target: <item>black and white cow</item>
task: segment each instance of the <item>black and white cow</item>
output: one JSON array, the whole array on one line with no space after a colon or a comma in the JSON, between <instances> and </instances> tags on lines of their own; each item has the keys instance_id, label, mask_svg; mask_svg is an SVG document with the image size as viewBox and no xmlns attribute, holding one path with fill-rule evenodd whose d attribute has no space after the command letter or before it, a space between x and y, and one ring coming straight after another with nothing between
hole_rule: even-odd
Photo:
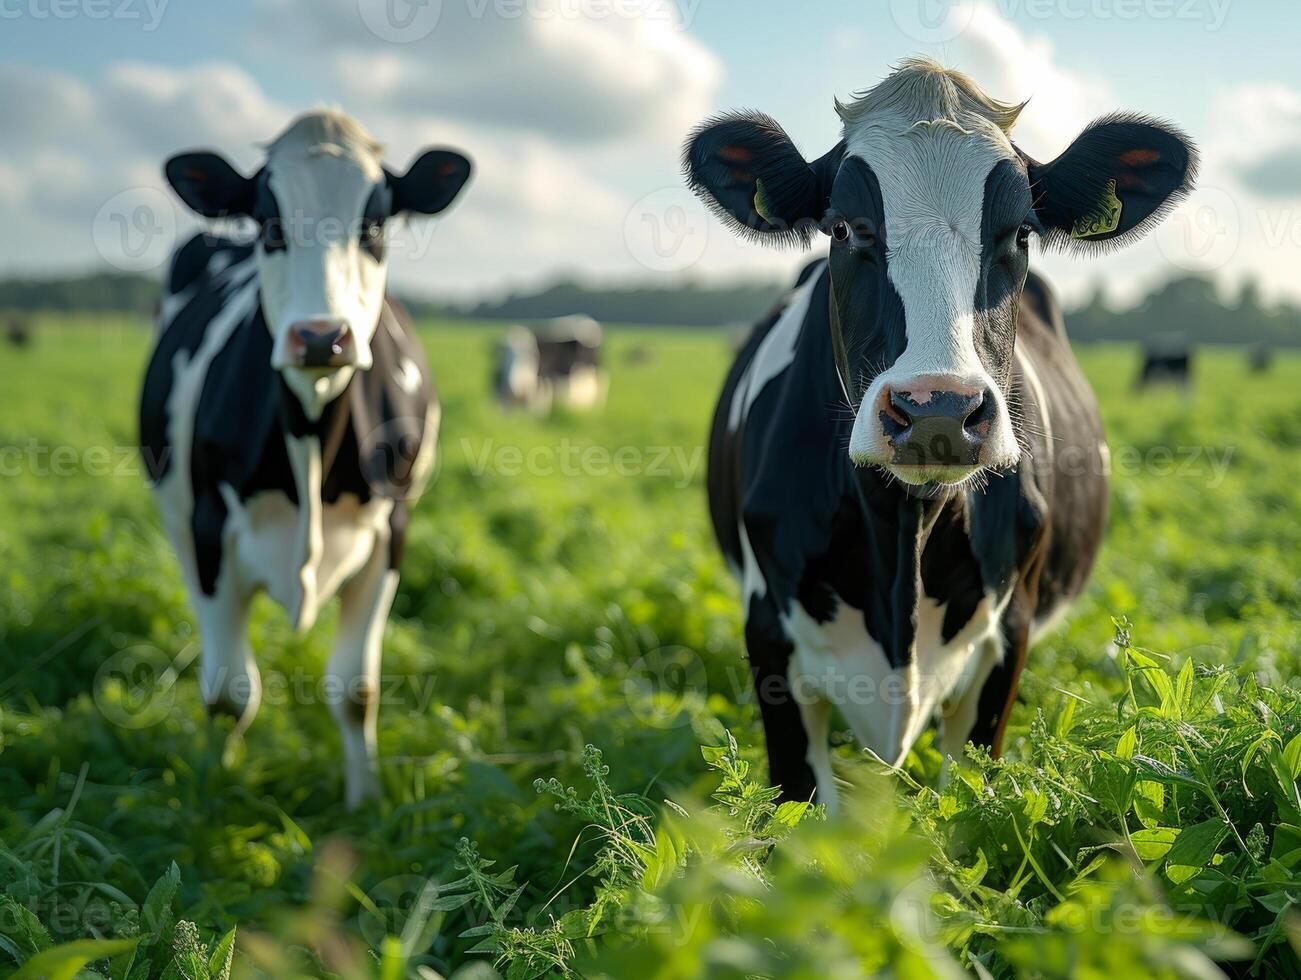
<instances>
[{"instance_id":1,"label":"black and white cow","mask_svg":"<svg viewBox=\"0 0 1301 980\"><path fill-rule=\"evenodd\" d=\"M1187 392L1191 383L1192 352L1189 344L1181 339L1168 338L1160 342L1149 344L1144 351L1140 373L1135 383L1136 388L1143 389L1162 384L1174 385Z\"/></svg>"},{"instance_id":2,"label":"black and white cow","mask_svg":"<svg viewBox=\"0 0 1301 980\"><path fill-rule=\"evenodd\" d=\"M998 753L1029 643L1083 588L1101 539L1107 501L1106 450L1095 400L1070 350L1057 303L1027 265L1030 238L1083 253L1109 250L1136 239L1189 189L1196 168L1194 149L1173 127L1138 116L1112 116L1090 126L1052 163L1030 160L1008 137L1020 108L993 102L966 76L920 58L904 63L877 87L839 109L844 139L825 156L807 163L775 121L757 113L726 114L698 128L684 149L686 180L729 225L748 237L780 244L807 243L820 228L830 237L829 256L809 267L785 302L754 330L726 380L711 432L708 487L713 524L744 591L746 642L765 729L772 778L787 798L837 800L827 742L830 713L838 708L860 741L890 763L899 763L935 714L941 715L940 747L955 757L968 738Z\"/></svg>"},{"instance_id":3,"label":"black and white cow","mask_svg":"<svg viewBox=\"0 0 1301 980\"><path fill-rule=\"evenodd\" d=\"M248 243L200 233L174 253L161 307L159 336L145 377L140 410L141 440L155 493L195 608L202 647L200 687L209 708L235 715L239 733L254 719L262 688L246 637L250 600L261 589L287 610L296 628L307 629L336 591L341 597L338 630L324 685L342 732L348 806L376 793L376 715L382 635L395 592L409 510L430 475L440 410L423 353L401 309L386 294L385 224L395 216L439 213L451 203L470 176L470 161L452 150L428 150L401 176L383 168L380 147L355 120L335 110L303 114L267 147L263 167L247 178L214 152L183 153L167 161L165 176L181 199L201 216L253 219L258 237Z\"/></svg>"},{"instance_id":4,"label":"black and white cow","mask_svg":"<svg viewBox=\"0 0 1301 980\"><path fill-rule=\"evenodd\" d=\"M495 396L503 408L523 407L538 413L547 413L556 405L581 410L594 407L604 395L606 384L601 365L603 334L600 324L589 316L571 315L545 321L534 327L514 326L497 346L492 381Z\"/></svg>"}]
</instances>

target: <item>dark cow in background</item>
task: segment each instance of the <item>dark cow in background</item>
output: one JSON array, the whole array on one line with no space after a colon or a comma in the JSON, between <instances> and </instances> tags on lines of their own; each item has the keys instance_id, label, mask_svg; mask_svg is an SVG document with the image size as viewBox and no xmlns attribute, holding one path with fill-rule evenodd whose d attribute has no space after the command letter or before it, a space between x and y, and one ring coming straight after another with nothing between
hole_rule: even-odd
<instances>
[{"instance_id":1,"label":"dark cow in background","mask_svg":"<svg viewBox=\"0 0 1301 980\"><path fill-rule=\"evenodd\" d=\"M1150 341L1143 350L1143 360L1140 373L1135 383L1136 388L1143 389L1162 384L1171 384L1187 391L1191 384L1192 348L1182 337L1168 336Z\"/></svg>"},{"instance_id":2,"label":"dark cow in background","mask_svg":"<svg viewBox=\"0 0 1301 980\"><path fill-rule=\"evenodd\" d=\"M934 714L942 715L941 748L953 758L969 739L998 753L1029 644L1083 589L1102 536L1107 500L1107 453L1096 403L1070 349L1057 304L1045 283L1028 271L1030 238L1085 254L1124 246L1150 228L1192 184L1195 152L1178 130L1144 117L1119 115L1091 124L1057 160L1039 164L1010 142L1019 108L990 100L967 77L928 60L912 60L854 102L838 105L844 137L828 154L808 163L774 120L758 113L732 113L706 123L689 139L684 158L687 181L726 223L747 237L781 244L806 243L820 230L830 237L829 256L808 269L795 290L753 332L726 380L714 419L709 452L709 502L717 537L742 585L746 642L765 729L772 778L787 798L838 801L827 741L831 712L837 708L862 742L890 764L900 763Z\"/></svg>"},{"instance_id":3,"label":"dark cow in background","mask_svg":"<svg viewBox=\"0 0 1301 980\"><path fill-rule=\"evenodd\" d=\"M26 318L16 315L8 318L5 333L6 339L12 347L21 349L30 346L32 338L32 331L30 323Z\"/></svg>"},{"instance_id":4,"label":"dark cow in background","mask_svg":"<svg viewBox=\"0 0 1301 980\"><path fill-rule=\"evenodd\" d=\"M1248 368L1251 373L1256 374L1268 373L1273 366L1274 352L1270 345L1263 343L1259 343L1252 346L1248 352Z\"/></svg>"},{"instance_id":5,"label":"dark cow in background","mask_svg":"<svg viewBox=\"0 0 1301 980\"><path fill-rule=\"evenodd\" d=\"M599 324L588 316L574 315L545 321L531 327L520 325L513 327L496 349L493 379L494 394L503 408L524 408L544 415L557 405L580 410L593 407L604 395L606 384L602 366L603 333Z\"/></svg>"},{"instance_id":6,"label":"dark cow in background","mask_svg":"<svg viewBox=\"0 0 1301 980\"><path fill-rule=\"evenodd\" d=\"M307 629L336 591L342 597L337 635L327 669L345 754L346 799L350 807L377 793L376 720L382 633L395 592L409 511L431 472L440 412L423 352L402 310L386 294L385 225L394 216L439 213L453 201L470 175L470 161L452 150L426 150L402 176L383 168L380 147L355 120L338 111L318 111L299 118L268 146L263 167L247 178L214 152L191 152L169 159L165 176L183 201L202 216L252 219L257 239L246 243L200 233L174 254L161 307L158 339L145 378L140 411L141 439L159 505L197 615L202 652L199 687L209 708L234 714L241 733L257 712L262 688L246 636L251 598L262 589L287 611L296 628Z\"/></svg>"}]
</instances>

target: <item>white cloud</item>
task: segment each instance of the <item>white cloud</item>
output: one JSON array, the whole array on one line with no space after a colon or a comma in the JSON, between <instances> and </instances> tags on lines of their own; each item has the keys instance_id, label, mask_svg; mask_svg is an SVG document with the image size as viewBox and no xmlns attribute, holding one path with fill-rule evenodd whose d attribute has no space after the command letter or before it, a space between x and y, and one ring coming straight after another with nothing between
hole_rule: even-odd
<instances>
[{"instance_id":1,"label":"white cloud","mask_svg":"<svg viewBox=\"0 0 1301 980\"><path fill-rule=\"evenodd\" d=\"M393 43L365 27L388 14L385 0L317 0L310 7L284 0L261 0L262 22L257 34L273 37L280 57L297 42L303 49L297 56L307 70L316 62L333 83L366 106L421 115L435 107L439 115L479 126L531 132L566 141L609 140L655 131L670 138L683 132L702 115L722 74L717 57L682 29L674 4L656 0L527 0L443 0L435 25L409 43ZM322 60L318 53L325 44L332 53Z\"/></svg>"},{"instance_id":2,"label":"white cloud","mask_svg":"<svg viewBox=\"0 0 1301 980\"><path fill-rule=\"evenodd\" d=\"M389 148L389 164L399 170L425 145L457 146L476 161L475 181L448 214L414 231L425 247L415 256L396 250L393 267L398 288L436 295L469 295L551 280L563 273L615 280L788 276L807 257L765 249L737 239L693 202L681 185L677 155L685 131L717 108L723 70L714 54L685 32L662 0L612 0L612 9L636 16L502 16L511 0L442 0L442 16L428 36L410 44L387 43L365 28L359 10L373 0L319 0L308 7L285 0L259 0L259 19L246 25L245 53L292 74L299 87L355 113ZM269 89L259 72L218 60L181 67L136 61L113 63L84 77L15 65L1 66L0 222L18 231L0 243L0 271L86 268L102 262L92 245L91 226L100 206L125 188L144 187L166 200L159 167L167 154L193 146L216 146L247 170L258 164L258 148L306 106ZM1166 236L1093 260L1041 257L1036 263L1072 298L1100 280L1115 297L1132 298L1147 284L1202 266L1181 256L1181 237L1234 238L1232 246L1212 250L1211 269L1230 281L1260 270L1268 292L1298 290L1288 249L1297 222L1243 185L1244 168L1301 146L1301 93L1279 85L1243 85L1217 97L1202 135L1205 190L1176 218ZM967 31L944 46L943 55L1000 100L1031 100L1016 131L1017 142L1040 160L1059 154L1086 123L1115 108L1145 109L1141 99L1120 99L1106 81L1075 71L1062 48L1007 21L990 2L975 5ZM847 72L824 88L773 76L740 102L759 105L784 98L788 125L820 153L834 129L829 100ZM874 64L878 76L909 50L883 51L864 36L838 36L834 66ZM535 10L547 4L593 13L601 0L521 0ZM661 243L687 241L690 261L660 260ZM810 128L814 112L827 117L825 139ZM194 225L176 209L182 234Z\"/></svg>"},{"instance_id":3,"label":"white cloud","mask_svg":"<svg viewBox=\"0 0 1301 980\"><path fill-rule=\"evenodd\" d=\"M976 4L967 28L952 45L952 63L972 76L986 93L1005 102L1029 101L1016 126L1015 140L1030 156L1048 161L1064 150L1086 124L1118 106L1113 94L1104 79L1084 77L1062 67L1062 59L1047 37L1027 35L1000 14L991 3Z\"/></svg>"},{"instance_id":4,"label":"white cloud","mask_svg":"<svg viewBox=\"0 0 1301 980\"><path fill-rule=\"evenodd\" d=\"M507 282L542 283L563 271L629 279L648 276L623 234L628 211L648 190L677 184L677 150L684 132L709 112L723 69L712 52L683 30L674 3L664 0L437 0L414 11L438 11L437 25L409 44L392 43L366 27L391 8L387 0L318 0L308 6L284 0L259 0L244 33L247 54L288 71L322 103L338 104L359 117L388 148L390 166L401 170L424 145L456 146L475 161L475 179L451 211L434 222L416 222L403 247L394 249L393 274L397 287L435 294L478 294ZM0 84L10 94L0 109L6 144L0 151L0 174L12 176L0 201L0 220L34 230L0 248L0 268L88 267L100 263L89 232L102 205L128 187L144 187L155 201L170 199L159 172L167 155L192 146L217 147L247 172L257 165L262 144L308 105L289 104L271 93L258 75L228 62L213 61L182 67L134 61L112 63L88 78L16 67L0 69ZM185 235L196 225L177 205L176 226Z\"/></svg>"},{"instance_id":5,"label":"white cloud","mask_svg":"<svg viewBox=\"0 0 1301 980\"><path fill-rule=\"evenodd\" d=\"M84 126L93 119L94 100L85 85L69 77L55 72L0 64L0 88L6 95L0 102L0 133L14 134L38 144L64 131Z\"/></svg>"},{"instance_id":6,"label":"white cloud","mask_svg":"<svg viewBox=\"0 0 1301 980\"><path fill-rule=\"evenodd\" d=\"M162 157L180 149L199 145L220 147L241 162L251 160L255 144L273 137L291 115L289 108L266 97L254 79L237 67L220 62L202 63L181 70L135 62L112 64L105 70L99 97L102 124L122 145L140 153Z\"/></svg>"},{"instance_id":7,"label":"white cloud","mask_svg":"<svg viewBox=\"0 0 1301 980\"><path fill-rule=\"evenodd\" d=\"M32 271L94 267L106 260L94 247L95 216L127 189L144 188L151 205L175 208L161 225L186 236L199 224L173 201L161 177L161 163L173 152L195 146L214 146L249 173L262 157L258 145L275 136L298 110L270 98L254 78L237 66L213 61L180 69L128 61L112 64L88 82L57 73L6 68L3 79L24 96L21 114L11 107L4 117L7 141L0 153L0 221L25 230L0 247L0 269ZM632 278L644 274L623 239L624 217L647 179L630 160L647 145L664 146L663 166L675 167L676 143L653 131L574 145L541 132L480 125L468 119L437 114L437 99L420 108L387 105L357 113L387 147L390 166L401 171L425 145L454 146L475 160L475 179L451 211L433 222L417 221L393 248L393 276L398 288L442 295L481 293L506 281L540 283L568 270ZM338 100L351 110L371 99L347 93Z\"/></svg>"}]
</instances>

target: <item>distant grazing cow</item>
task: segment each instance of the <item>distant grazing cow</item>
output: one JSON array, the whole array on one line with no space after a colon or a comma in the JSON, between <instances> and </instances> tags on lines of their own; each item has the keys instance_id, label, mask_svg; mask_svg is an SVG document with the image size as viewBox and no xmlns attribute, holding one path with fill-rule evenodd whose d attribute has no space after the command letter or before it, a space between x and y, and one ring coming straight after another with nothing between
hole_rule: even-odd
<instances>
[{"instance_id":1,"label":"distant grazing cow","mask_svg":"<svg viewBox=\"0 0 1301 980\"><path fill-rule=\"evenodd\" d=\"M13 316L8 321L6 329L6 339L13 348L24 348L30 345L32 337L32 331L29 323L24 317Z\"/></svg>"},{"instance_id":2,"label":"distant grazing cow","mask_svg":"<svg viewBox=\"0 0 1301 980\"><path fill-rule=\"evenodd\" d=\"M1164 344L1159 346L1152 346L1145 350L1140 374L1136 382L1136 387L1141 389L1161 384L1174 384L1186 390L1190 386L1192 354L1189 348L1185 345Z\"/></svg>"},{"instance_id":3,"label":"distant grazing cow","mask_svg":"<svg viewBox=\"0 0 1301 980\"><path fill-rule=\"evenodd\" d=\"M627 349L624 355L624 362L631 367L640 367L648 365L654 362L655 358L655 352L651 347L638 345Z\"/></svg>"},{"instance_id":4,"label":"distant grazing cow","mask_svg":"<svg viewBox=\"0 0 1301 980\"><path fill-rule=\"evenodd\" d=\"M569 316L546 321L534 328L514 326L497 348L493 381L494 393L502 407L522 407L540 413L548 412L556 405L579 409L591 408L604 394L605 382L601 366L603 336L600 325L587 316Z\"/></svg>"},{"instance_id":5,"label":"distant grazing cow","mask_svg":"<svg viewBox=\"0 0 1301 980\"><path fill-rule=\"evenodd\" d=\"M165 288L158 340L145 378L140 411L141 438L156 496L196 611L202 648L200 688L208 706L234 715L242 732L257 712L262 687L246 638L250 600L261 589L286 609L296 628L307 629L336 591L341 597L338 633L326 670L344 745L346 796L349 807L376 793L376 719L382 634L397 585L409 508L428 480L436 445L439 410L425 358L404 314L386 294L385 225L392 216L438 214L451 203L470 176L470 161L452 150L426 150L403 175L383 168L380 147L355 120L336 110L302 115L267 147L265 162L251 178L241 175L217 153L191 151L168 160L165 176L182 200L203 217L251 217L258 235L250 244L199 234L175 252Z\"/></svg>"},{"instance_id":6,"label":"distant grazing cow","mask_svg":"<svg viewBox=\"0 0 1301 980\"><path fill-rule=\"evenodd\" d=\"M721 116L698 129L684 150L687 181L729 225L746 237L781 244L807 244L820 229L830 238L829 254L755 330L725 381L711 432L708 483L712 523L744 593L746 642L766 733L771 777L787 798L837 801L827 741L832 709L838 709L860 740L889 763L900 763L934 714L943 716L939 747L956 757L968 739L999 752L1029 643L1082 591L1101 540L1107 502L1106 449L1095 399L1070 350L1057 303L1028 267L1030 238L1084 254L1110 251L1139 237L1189 188L1195 171L1195 151L1176 129L1143 117L1113 116L1093 124L1050 164L1035 162L1009 140L1019 108L990 100L966 76L921 59L907 62L871 91L839 108L844 138L828 154L808 163L773 119L751 111Z\"/></svg>"},{"instance_id":7,"label":"distant grazing cow","mask_svg":"<svg viewBox=\"0 0 1301 980\"><path fill-rule=\"evenodd\" d=\"M1258 374L1267 373L1273 365L1274 353L1272 348L1268 344L1261 343L1252 346L1248 353L1248 366L1251 373Z\"/></svg>"}]
</instances>

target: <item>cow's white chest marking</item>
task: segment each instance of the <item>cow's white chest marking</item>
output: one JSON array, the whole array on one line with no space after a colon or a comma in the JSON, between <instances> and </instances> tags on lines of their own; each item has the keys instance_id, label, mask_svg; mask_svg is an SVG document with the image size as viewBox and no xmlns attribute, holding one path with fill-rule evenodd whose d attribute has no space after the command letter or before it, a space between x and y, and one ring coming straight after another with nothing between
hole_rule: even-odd
<instances>
[{"instance_id":1,"label":"cow's white chest marking","mask_svg":"<svg viewBox=\"0 0 1301 980\"><path fill-rule=\"evenodd\" d=\"M799 706L809 740L809 762L817 781L819 798L834 809L839 795L834 784L827 740L827 717L831 708L838 709L859 742L888 764L899 765L944 701L962 701L980 672L984 643L994 637L1008 597L984 596L969 620L947 643L942 634L947 605L924 595L919 603L913 657L908 664L892 668L882 648L867 631L862 612L838 599L834 618L822 624L809 615L796 600L780 620L794 648L788 671L791 694Z\"/></svg>"},{"instance_id":2,"label":"cow's white chest marking","mask_svg":"<svg viewBox=\"0 0 1301 980\"><path fill-rule=\"evenodd\" d=\"M310 628L323 606L363 567L381 538L385 537L394 502L383 498L373 498L363 506L355 495L343 494L337 502L323 505L318 497L313 508L297 507L283 491L274 490L259 492L241 503L229 487L222 487L229 513L224 547L243 589L264 591L288 612L297 629Z\"/></svg>"}]
</instances>

